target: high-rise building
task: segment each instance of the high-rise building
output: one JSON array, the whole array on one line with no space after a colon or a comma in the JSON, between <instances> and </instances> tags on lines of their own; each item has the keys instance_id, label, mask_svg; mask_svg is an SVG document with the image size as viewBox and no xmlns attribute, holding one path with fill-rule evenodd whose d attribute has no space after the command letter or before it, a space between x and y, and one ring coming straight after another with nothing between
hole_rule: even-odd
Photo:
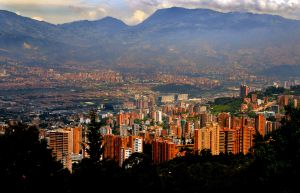
<instances>
[{"instance_id":1,"label":"high-rise building","mask_svg":"<svg viewBox=\"0 0 300 193\"><path fill-rule=\"evenodd\" d=\"M231 128L232 126L231 120L231 116L230 113L227 113L223 112L219 114L218 117L218 123L221 129L225 127L227 128Z\"/></svg>"},{"instance_id":2,"label":"high-rise building","mask_svg":"<svg viewBox=\"0 0 300 193\"><path fill-rule=\"evenodd\" d=\"M116 121L117 119L116 124L118 126L120 126L124 124L124 116L122 112L120 112L120 113L116 115Z\"/></svg>"},{"instance_id":3,"label":"high-rise building","mask_svg":"<svg viewBox=\"0 0 300 193\"><path fill-rule=\"evenodd\" d=\"M162 111L157 111L156 114L156 120L158 123L162 123Z\"/></svg>"},{"instance_id":4,"label":"high-rise building","mask_svg":"<svg viewBox=\"0 0 300 193\"><path fill-rule=\"evenodd\" d=\"M194 123L190 121L188 121L187 123L186 121L184 132L184 137L186 140L191 138L192 134L192 131L194 134Z\"/></svg>"},{"instance_id":5,"label":"high-rise building","mask_svg":"<svg viewBox=\"0 0 300 193\"><path fill-rule=\"evenodd\" d=\"M76 127L72 129L73 131L73 153L77 155L83 153L81 152L82 150L82 127Z\"/></svg>"},{"instance_id":6,"label":"high-rise building","mask_svg":"<svg viewBox=\"0 0 300 193\"><path fill-rule=\"evenodd\" d=\"M140 129L140 125L138 124L133 124L133 128L132 133L134 136L139 136Z\"/></svg>"},{"instance_id":7,"label":"high-rise building","mask_svg":"<svg viewBox=\"0 0 300 193\"><path fill-rule=\"evenodd\" d=\"M243 98L247 97L247 96L249 92L249 87L246 85L242 84L240 87L240 97Z\"/></svg>"},{"instance_id":8,"label":"high-rise building","mask_svg":"<svg viewBox=\"0 0 300 193\"><path fill-rule=\"evenodd\" d=\"M203 149L202 146L202 133L201 129L195 129L194 132L194 148L195 154L199 154L199 152Z\"/></svg>"},{"instance_id":9,"label":"high-rise building","mask_svg":"<svg viewBox=\"0 0 300 193\"><path fill-rule=\"evenodd\" d=\"M152 144L152 157L153 161L155 164L159 164L170 160L176 157L178 150L176 146L177 145L173 143L168 141L169 140L156 139Z\"/></svg>"},{"instance_id":10,"label":"high-rise building","mask_svg":"<svg viewBox=\"0 0 300 193\"><path fill-rule=\"evenodd\" d=\"M238 153L240 153L247 154L249 151L252 146L253 148L253 142L255 131L256 130L252 127L244 126L241 128L237 128L237 147Z\"/></svg>"},{"instance_id":11,"label":"high-rise building","mask_svg":"<svg viewBox=\"0 0 300 193\"><path fill-rule=\"evenodd\" d=\"M130 157L132 153L132 149L128 147L122 147L121 146L120 151L119 165L121 168L125 160L129 158Z\"/></svg>"},{"instance_id":12,"label":"high-rise building","mask_svg":"<svg viewBox=\"0 0 300 193\"><path fill-rule=\"evenodd\" d=\"M122 126L121 125L119 129L120 133L119 131L120 134L118 135L123 136L128 136L128 129L132 129L130 127L123 125Z\"/></svg>"},{"instance_id":13,"label":"high-rise building","mask_svg":"<svg viewBox=\"0 0 300 193\"><path fill-rule=\"evenodd\" d=\"M177 150L176 144L172 143L173 142L168 142L166 145L166 155L167 153L166 157L166 161L168 161L176 157L177 152L178 154L178 148Z\"/></svg>"},{"instance_id":14,"label":"high-rise building","mask_svg":"<svg viewBox=\"0 0 300 193\"><path fill-rule=\"evenodd\" d=\"M49 131L49 146L52 150L52 153L56 160L61 161L64 167L70 169L68 170L72 171L72 159L71 157L73 149L73 139L72 132L73 131L60 129L58 130Z\"/></svg>"},{"instance_id":15,"label":"high-rise building","mask_svg":"<svg viewBox=\"0 0 300 193\"><path fill-rule=\"evenodd\" d=\"M107 135L104 135L104 159L109 159L114 160L119 163L120 167L126 159L132 154L130 153L139 152L143 152L143 140L141 137L137 136L115 136L111 134ZM129 156L127 156L128 154L126 153L130 152Z\"/></svg>"},{"instance_id":16,"label":"high-rise building","mask_svg":"<svg viewBox=\"0 0 300 193\"><path fill-rule=\"evenodd\" d=\"M227 128L224 128L220 129L219 143L219 147L220 153L231 153L236 154L237 152L237 141L236 130L234 129Z\"/></svg>"},{"instance_id":17,"label":"high-rise building","mask_svg":"<svg viewBox=\"0 0 300 193\"><path fill-rule=\"evenodd\" d=\"M144 152L143 151L143 142L142 138L135 138L133 142L133 153L139 152L138 153Z\"/></svg>"},{"instance_id":18,"label":"high-rise building","mask_svg":"<svg viewBox=\"0 0 300 193\"><path fill-rule=\"evenodd\" d=\"M218 124L219 123L217 123L210 122L206 124L206 126L200 129L195 129L194 138L194 147L196 155L199 152L204 149L208 149L211 150L212 155L218 155L219 153L219 142L220 128Z\"/></svg>"},{"instance_id":19,"label":"high-rise building","mask_svg":"<svg viewBox=\"0 0 300 193\"><path fill-rule=\"evenodd\" d=\"M115 159L115 145L116 137L114 135L110 134L111 135L104 135L104 150L103 155L104 159L108 159L113 160Z\"/></svg>"},{"instance_id":20,"label":"high-rise building","mask_svg":"<svg viewBox=\"0 0 300 193\"><path fill-rule=\"evenodd\" d=\"M261 113L259 114L257 114L255 118L255 128L258 133L263 136L265 136L266 132L265 130L266 126L266 120L263 114Z\"/></svg>"},{"instance_id":21,"label":"high-rise building","mask_svg":"<svg viewBox=\"0 0 300 193\"><path fill-rule=\"evenodd\" d=\"M151 117L154 122L157 122L157 114L156 116L157 112L156 111L152 111L151 113Z\"/></svg>"},{"instance_id":22,"label":"high-rise building","mask_svg":"<svg viewBox=\"0 0 300 193\"><path fill-rule=\"evenodd\" d=\"M266 134L268 134L272 132L273 130L273 126L274 124L270 121L266 121Z\"/></svg>"},{"instance_id":23,"label":"high-rise building","mask_svg":"<svg viewBox=\"0 0 300 193\"><path fill-rule=\"evenodd\" d=\"M289 100L290 96L288 95L282 95L278 97L278 102L280 107L283 107L289 105Z\"/></svg>"},{"instance_id":24,"label":"high-rise building","mask_svg":"<svg viewBox=\"0 0 300 193\"><path fill-rule=\"evenodd\" d=\"M114 145L114 151L115 159L118 163L120 160L120 151L121 153L120 149L123 148L127 148L128 144L128 137L116 136L115 143L114 142L115 147Z\"/></svg>"},{"instance_id":25,"label":"high-rise building","mask_svg":"<svg viewBox=\"0 0 300 193\"><path fill-rule=\"evenodd\" d=\"M126 146L131 148L133 150L134 145L134 141L137 137L138 139L138 136L131 136L133 135L127 137L128 141L127 139L127 145Z\"/></svg>"},{"instance_id":26,"label":"high-rise building","mask_svg":"<svg viewBox=\"0 0 300 193\"><path fill-rule=\"evenodd\" d=\"M201 112L199 118L200 124L200 128L206 127L205 126L208 121L209 123L208 118L208 114L206 112L202 112L202 114Z\"/></svg>"},{"instance_id":27,"label":"high-rise building","mask_svg":"<svg viewBox=\"0 0 300 193\"><path fill-rule=\"evenodd\" d=\"M212 155L219 155L219 132L220 128L218 124L219 123L210 123L208 129L209 127L210 133L210 147Z\"/></svg>"}]
</instances>

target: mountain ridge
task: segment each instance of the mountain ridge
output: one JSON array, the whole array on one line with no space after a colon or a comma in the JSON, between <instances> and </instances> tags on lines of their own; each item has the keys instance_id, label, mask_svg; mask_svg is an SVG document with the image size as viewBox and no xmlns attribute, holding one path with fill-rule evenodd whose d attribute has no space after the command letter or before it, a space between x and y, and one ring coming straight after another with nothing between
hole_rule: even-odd
<instances>
[{"instance_id":1,"label":"mountain ridge","mask_svg":"<svg viewBox=\"0 0 300 193\"><path fill-rule=\"evenodd\" d=\"M205 8L193 8L193 9L181 7L175 7L166 8L157 10L142 22L134 25L129 25L120 19L110 16L105 16L105 17L93 20L86 19L80 20L75 20L73 21L60 24L54 24L50 22L46 21L41 21L33 19L27 16L20 15L14 12L6 10L1 10L0 8L0 16L4 13L9 14L7 15L12 15L20 17L26 18L40 22L49 24L59 26L67 24L75 23L83 21L95 22L108 19L112 19L115 20L120 21L126 25L126 26L130 26L133 27L139 25L152 16L160 12L168 11L172 11L177 10L190 12L191 11L204 11L212 13L227 14L247 14L261 16L267 16L276 17L287 20L294 21L300 21L300 19L288 18L279 15L273 14L261 13L257 13L245 11L234 11L222 12L211 9Z\"/></svg>"},{"instance_id":2,"label":"mountain ridge","mask_svg":"<svg viewBox=\"0 0 300 193\"><path fill-rule=\"evenodd\" d=\"M287 19L280 16L274 15L237 12L231 12L225 13L207 9L190 9L175 7L158 10L140 24L133 26L129 26L119 19L108 17L93 21L85 20L56 25L31 19L6 11L0 11L0 49L9 51L0 53L0 63L9 60L15 60L21 63L46 66L50 64L55 66L76 65L88 65L122 70L127 69L143 68L154 71L167 70L188 66L194 69L204 69L217 66L230 70L234 66L248 70L254 69L260 71L274 66L283 64L294 65L300 64L300 21Z\"/></svg>"}]
</instances>

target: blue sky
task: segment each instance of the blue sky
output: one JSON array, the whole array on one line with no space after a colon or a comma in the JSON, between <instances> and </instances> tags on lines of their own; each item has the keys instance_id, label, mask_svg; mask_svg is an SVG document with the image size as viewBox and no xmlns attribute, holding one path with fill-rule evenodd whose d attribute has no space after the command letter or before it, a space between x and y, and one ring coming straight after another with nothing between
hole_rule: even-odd
<instances>
[{"instance_id":1,"label":"blue sky","mask_svg":"<svg viewBox=\"0 0 300 193\"><path fill-rule=\"evenodd\" d=\"M247 11L259 13L267 13L279 15L290 18L296 19L300 19L300 0L0 0L0 9L12 11L24 16L30 17L38 20L42 20L54 23L62 23L85 19L92 20L99 19L108 16L115 17L122 20L129 25L134 25L141 22L158 9L176 6L190 8L208 8L220 11Z\"/></svg>"}]
</instances>

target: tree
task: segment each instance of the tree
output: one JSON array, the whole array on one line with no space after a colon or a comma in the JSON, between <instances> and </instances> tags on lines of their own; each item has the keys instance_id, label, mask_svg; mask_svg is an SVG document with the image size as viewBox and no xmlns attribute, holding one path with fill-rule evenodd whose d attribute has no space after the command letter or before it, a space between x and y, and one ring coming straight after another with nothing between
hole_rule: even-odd
<instances>
[{"instance_id":1,"label":"tree","mask_svg":"<svg viewBox=\"0 0 300 193\"><path fill-rule=\"evenodd\" d=\"M125 160L123 165L125 177L121 180L125 182L125 184L130 184L134 182L135 189L130 187L129 189L125 190L126 191L134 193L136 192L140 193L147 192L161 192L160 189L160 179L158 175L156 166L152 163L151 158L151 157L143 153L134 153L126 160Z\"/></svg>"},{"instance_id":2,"label":"tree","mask_svg":"<svg viewBox=\"0 0 300 193\"><path fill-rule=\"evenodd\" d=\"M90 159L95 162L101 161L100 160L100 158L103 152L102 144L102 140L103 140L99 130L101 125L101 124L96 122L96 113L93 111L90 112L90 117L91 121L88 126L88 141L89 139L87 151L90 156Z\"/></svg>"},{"instance_id":3,"label":"tree","mask_svg":"<svg viewBox=\"0 0 300 193\"><path fill-rule=\"evenodd\" d=\"M65 182L68 180L69 174L68 170L63 168L62 164L58 162L52 157L51 150L47 148L47 144L45 140L39 141L39 131L34 127L21 124L9 127L6 131L5 134L0 136L0 172L1 190L8 190L11 192L41 192L45 188L43 183L51 184L55 184L55 187L63 191L66 190ZM51 191L54 190L54 186L48 186L47 190Z\"/></svg>"},{"instance_id":4,"label":"tree","mask_svg":"<svg viewBox=\"0 0 300 193\"><path fill-rule=\"evenodd\" d=\"M267 136L262 140L261 138L256 140L256 144L254 147L254 151L255 159L251 169L252 172L255 173L257 179L260 179L256 183L260 189L264 188L271 192L273 191L280 192L297 192L298 188L298 183L294 180L300 178L300 110L287 106L285 109L286 114L285 116L286 118L282 120L282 126L271 134Z\"/></svg>"},{"instance_id":5,"label":"tree","mask_svg":"<svg viewBox=\"0 0 300 193\"><path fill-rule=\"evenodd\" d=\"M90 111L90 118L91 122L88 125L88 146L86 150L90 157L86 159L80 160L82 161L75 165L73 165L73 171L71 185L71 192L91 192L99 188L99 182L104 184L109 185L108 180L112 180L108 176L108 172L113 172L114 168L110 164L108 167L105 161L100 161L100 158L103 152L102 143L102 137L100 131L100 127L106 124L107 119L103 119L99 122L96 121L96 111ZM78 184L82 184L79 187Z\"/></svg>"}]
</instances>

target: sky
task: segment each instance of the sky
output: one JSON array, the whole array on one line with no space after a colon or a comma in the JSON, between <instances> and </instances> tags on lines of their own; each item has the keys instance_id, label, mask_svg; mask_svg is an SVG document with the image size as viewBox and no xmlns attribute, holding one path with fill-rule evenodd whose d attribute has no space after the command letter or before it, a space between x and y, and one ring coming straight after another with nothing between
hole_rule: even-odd
<instances>
[{"instance_id":1,"label":"sky","mask_svg":"<svg viewBox=\"0 0 300 193\"><path fill-rule=\"evenodd\" d=\"M100 19L107 16L111 16L120 19L129 25L135 25L143 21L158 9L173 7L198 8L208 8L223 12L234 11L264 13L279 15L289 18L300 20L300 0L0 0L0 9L11 11L23 16L30 17L37 20L41 20L56 24L88 19L89 20L93 20Z\"/></svg>"}]
</instances>

